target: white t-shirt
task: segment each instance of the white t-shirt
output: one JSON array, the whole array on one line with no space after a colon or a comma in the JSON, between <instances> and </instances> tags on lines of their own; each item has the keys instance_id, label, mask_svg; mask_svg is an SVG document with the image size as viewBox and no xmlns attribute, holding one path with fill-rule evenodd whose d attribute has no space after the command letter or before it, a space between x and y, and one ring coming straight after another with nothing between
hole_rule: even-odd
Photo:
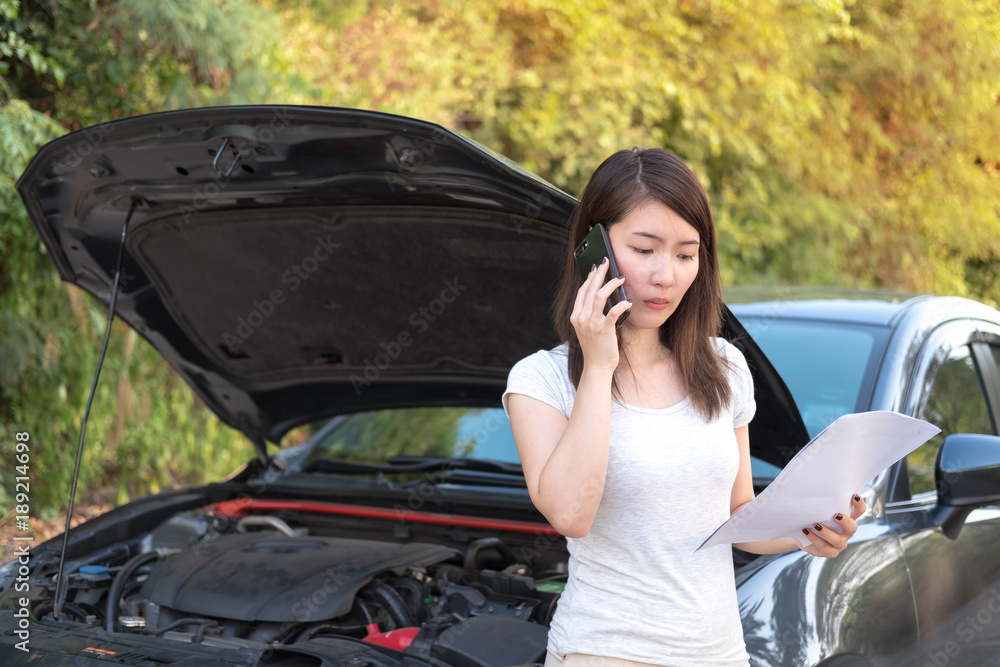
<instances>
[{"instance_id":1,"label":"white t-shirt","mask_svg":"<svg viewBox=\"0 0 1000 667\"><path fill-rule=\"evenodd\" d=\"M557 655L580 653L665 665L743 667L748 665L736 595L731 546L721 545L696 552L697 547L730 515L730 499L740 460L734 429L749 424L755 410L753 383L744 356L722 338L715 340L718 351L733 364L728 371L734 401L710 424L694 410L688 399L665 409L647 409L612 401L608 468L605 489L591 529L584 538L568 538L569 578L550 627L548 646ZM510 372L502 403L507 410L507 396L513 392L535 398L570 416L576 391L568 377L566 344L519 360Z\"/></svg>"}]
</instances>

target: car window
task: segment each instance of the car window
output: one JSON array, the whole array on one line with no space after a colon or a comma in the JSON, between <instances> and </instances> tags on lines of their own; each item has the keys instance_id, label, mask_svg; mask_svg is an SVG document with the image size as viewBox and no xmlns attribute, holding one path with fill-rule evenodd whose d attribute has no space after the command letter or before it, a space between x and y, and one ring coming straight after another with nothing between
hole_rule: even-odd
<instances>
[{"instance_id":1,"label":"car window","mask_svg":"<svg viewBox=\"0 0 1000 667\"><path fill-rule=\"evenodd\" d=\"M388 409L355 413L342 418L336 426L324 434L303 463L303 469L318 460L333 460L380 464L395 456L420 456L481 459L514 463L520 462L508 419L501 408L426 407L418 408ZM781 469L756 457L751 457L751 472L755 479L768 481L777 476Z\"/></svg>"},{"instance_id":2,"label":"car window","mask_svg":"<svg viewBox=\"0 0 1000 667\"><path fill-rule=\"evenodd\" d=\"M909 455L907 459L911 490L914 495L935 490L934 469L938 451L945 437L954 433L973 433L988 434L992 433L987 400L968 345L964 345L954 349L938 367L931 378L926 400L919 416L942 429L940 433ZM995 359L998 352L994 349Z\"/></svg>"},{"instance_id":3,"label":"car window","mask_svg":"<svg viewBox=\"0 0 1000 667\"><path fill-rule=\"evenodd\" d=\"M864 398L861 393L868 375L876 339L874 331L858 326L844 326L831 323L751 318L740 320L750 335L756 341L791 391L810 436L814 437L840 416L863 409Z\"/></svg>"},{"instance_id":4,"label":"car window","mask_svg":"<svg viewBox=\"0 0 1000 667\"><path fill-rule=\"evenodd\" d=\"M772 480L781 472L781 468L775 465L751 455L750 461L751 465L751 474L754 479Z\"/></svg>"},{"instance_id":5,"label":"car window","mask_svg":"<svg viewBox=\"0 0 1000 667\"><path fill-rule=\"evenodd\" d=\"M312 450L305 465L321 459L374 463L382 463L395 456L424 456L428 457L488 459L515 463L519 462L508 419L501 408L441 407L420 407L377 410L354 413L343 418Z\"/></svg>"}]
</instances>

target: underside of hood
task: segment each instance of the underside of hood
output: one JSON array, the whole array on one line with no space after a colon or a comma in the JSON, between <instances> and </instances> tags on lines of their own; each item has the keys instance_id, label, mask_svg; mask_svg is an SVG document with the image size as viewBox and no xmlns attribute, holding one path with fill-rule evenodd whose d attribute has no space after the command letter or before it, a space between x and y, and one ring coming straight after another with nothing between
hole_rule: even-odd
<instances>
[{"instance_id":1,"label":"underside of hood","mask_svg":"<svg viewBox=\"0 0 1000 667\"><path fill-rule=\"evenodd\" d=\"M339 412L389 406L444 403L496 404L511 364L529 353L556 345L549 309L563 263L573 198L489 151L439 126L399 116L351 109L280 106L191 109L130 118L72 133L43 147L17 184L25 205L62 277L108 304L125 219L134 208L125 244L116 313L155 347L215 413L262 446L264 439L276 440L292 426ZM751 364L763 354L748 339ZM798 414L770 419L790 424Z\"/></svg>"}]
</instances>

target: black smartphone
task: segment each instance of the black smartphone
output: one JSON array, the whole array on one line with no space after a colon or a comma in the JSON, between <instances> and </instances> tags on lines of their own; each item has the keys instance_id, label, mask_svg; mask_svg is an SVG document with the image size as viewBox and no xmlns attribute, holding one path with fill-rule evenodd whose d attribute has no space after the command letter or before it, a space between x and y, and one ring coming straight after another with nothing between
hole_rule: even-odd
<instances>
[{"instance_id":1,"label":"black smartphone","mask_svg":"<svg viewBox=\"0 0 1000 667\"><path fill-rule=\"evenodd\" d=\"M588 278L592 266L601 264L606 256L610 265L605 277L605 284L610 280L621 275L617 267L607 229L603 224L596 224L574 251L574 256L583 282ZM607 314L611 308L619 302L627 299L624 287L620 286L610 296L605 304L604 313ZM619 316L616 326L620 326L628 316L631 311L627 310Z\"/></svg>"}]
</instances>

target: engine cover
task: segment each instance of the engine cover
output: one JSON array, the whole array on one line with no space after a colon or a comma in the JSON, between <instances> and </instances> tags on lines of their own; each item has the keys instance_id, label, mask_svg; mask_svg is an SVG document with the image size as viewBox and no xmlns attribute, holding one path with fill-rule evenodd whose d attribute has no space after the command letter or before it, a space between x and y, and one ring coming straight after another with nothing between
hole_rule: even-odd
<instances>
[{"instance_id":1,"label":"engine cover","mask_svg":"<svg viewBox=\"0 0 1000 667\"><path fill-rule=\"evenodd\" d=\"M143 584L141 594L158 605L194 615L246 621L318 621L336 618L350 612L356 592L378 575L390 571L401 575L407 567L425 567L454 558L457 552L443 546L417 543L397 544L355 539L304 537L252 533L221 536L212 541L200 543L157 564Z\"/></svg>"}]
</instances>

